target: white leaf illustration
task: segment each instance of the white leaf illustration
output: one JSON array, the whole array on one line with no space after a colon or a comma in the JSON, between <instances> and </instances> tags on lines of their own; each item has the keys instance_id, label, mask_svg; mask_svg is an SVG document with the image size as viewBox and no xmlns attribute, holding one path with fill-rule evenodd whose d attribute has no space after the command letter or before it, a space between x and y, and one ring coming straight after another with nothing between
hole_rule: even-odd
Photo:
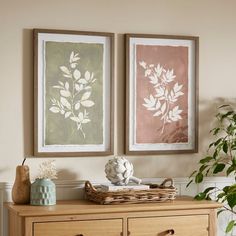
<instances>
[{"instance_id":1,"label":"white leaf illustration","mask_svg":"<svg viewBox=\"0 0 236 236\"><path fill-rule=\"evenodd\" d=\"M158 97L162 97L165 93L165 91L163 87L159 87L155 89L156 91L156 95L154 96Z\"/></svg>"},{"instance_id":2,"label":"white leaf illustration","mask_svg":"<svg viewBox=\"0 0 236 236\"><path fill-rule=\"evenodd\" d=\"M144 98L144 101L147 103L142 105L148 108L154 107L156 102L156 98L152 97L154 96L152 95L151 94L149 100L148 98Z\"/></svg>"},{"instance_id":3,"label":"white leaf illustration","mask_svg":"<svg viewBox=\"0 0 236 236\"><path fill-rule=\"evenodd\" d=\"M145 77L149 76L151 73L151 69L146 69L145 72Z\"/></svg>"},{"instance_id":4,"label":"white leaf illustration","mask_svg":"<svg viewBox=\"0 0 236 236\"><path fill-rule=\"evenodd\" d=\"M183 112L181 111L183 110L179 110L179 106L175 106L173 109L173 114L178 115Z\"/></svg>"},{"instance_id":5,"label":"white leaf illustration","mask_svg":"<svg viewBox=\"0 0 236 236\"><path fill-rule=\"evenodd\" d=\"M179 115L182 113L182 110L179 110L179 106L176 106L173 108L174 109L169 112L169 116L170 120L175 121L177 121L183 118Z\"/></svg>"},{"instance_id":6,"label":"white leaf illustration","mask_svg":"<svg viewBox=\"0 0 236 236\"><path fill-rule=\"evenodd\" d=\"M80 102L79 102L75 104L75 110L79 110L80 106Z\"/></svg>"},{"instance_id":7,"label":"white leaf illustration","mask_svg":"<svg viewBox=\"0 0 236 236\"><path fill-rule=\"evenodd\" d=\"M57 107L54 107L54 106L49 109L49 110L54 113L59 113L60 111L61 110Z\"/></svg>"},{"instance_id":8,"label":"white leaf illustration","mask_svg":"<svg viewBox=\"0 0 236 236\"><path fill-rule=\"evenodd\" d=\"M72 78L72 75L70 74L71 75L63 74L64 77L68 78Z\"/></svg>"},{"instance_id":9,"label":"white leaf illustration","mask_svg":"<svg viewBox=\"0 0 236 236\"><path fill-rule=\"evenodd\" d=\"M172 74L174 73L173 69L171 70L167 70L165 77L166 77L166 81L169 82L173 81L173 80L176 76Z\"/></svg>"},{"instance_id":10,"label":"white leaf illustration","mask_svg":"<svg viewBox=\"0 0 236 236\"><path fill-rule=\"evenodd\" d=\"M60 66L61 71L68 75L70 75L70 73L69 69L65 66Z\"/></svg>"},{"instance_id":11,"label":"white leaf illustration","mask_svg":"<svg viewBox=\"0 0 236 236\"><path fill-rule=\"evenodd\" d=\"M166 88L165 92L165 96L167 99L168 95L168 90Z\"/></svg>"},{"instance_id":12,"label":"white leaf illustration","mask_svg":"<svg viewBox=\"0 0 236 236\"><path fill-rule=\"evenodd\" d=\"M161 111L157 111L153 116L158 116L162 114L162 112Z\"/></svg>"},{"instance_id":13,"label":"white leaf illustration","mask_svg":"<svg viewBox=\"0 0 236 236\"><path fill-rule=\"evenodd\" d=\"M72 117L70 117L70 119L76 122L79 122L79 118L74 116Z\"/></svg>"},{"instance_id":14,"label":"white leaf illustration","mask_svg":"<svg viewBox=\"0 0 236 236\"><path fill-rule=\"evenodd\" d=\"M91 93L90 91L86 92L82 95L81 101L82 100L83 101L88 99L90 97Z\"/></svg>"},{"instance_id":15,"label":"white leaf illustration","mask_svg":"<svg viewBox=\"0 0 236 236\"><path fill-rule=\"evenodd\" d=\"M91 86L87 86L83 89L87 90L91 89Z\"/></svg>"},{"instance_id":16,"label":"white leaf illustration","mask_svg":"<svg viewBox=\"0 0 236 236\"><path fill-rule=\"evenodd\" d=\"M53 86L53 88L57 88L60 89L64 87L57 85L56 85L57 86Z\"/></svg>"},{"instance_id":17,"label":"white leaf illustration","mask_svg":"<svg viewBox=\"0 0 236 236\"><path fill-rule=\"evenodd\" d=\"M72 51L70 55L70 63L74 62L72 61L74 57L74 51Z\"/></svg>"},{"instance_id":18,"label":"white leaf illustration","mask_svg":"<svg viewBox=\"0 0 236 236\"><path fill-rule=\"evenodd\" d=\"M60 90L60 94L64 97L70 97L71 95L70 91L64 90Z\"/></svg>"},{"instance_id":19,"label":"white leaf illustration","mask_svg":"<svg viewBox=\"0 0 236 236\"><path fill-rule=\"evenodd\" d=\"M70 112L66 112L65 114L65 118L67 118L73 113Z\"/></svg>"},{"instance_id":20,"label":"white leaf illustration","mask_svg":"<svg viewBox=\"0 0 236 236\"><path fill-rule=\"evenodd\" d=\"M80 123L84 118L84 116L82 112L79 112L78 116Z\"/></svg>"},{"instance_id":21,"label":"white leaf illustration","mask_svg":"<svg viewBox=\"0 0 236 236\"><path fill-rule=\"evenodd\" d=\"M88 81L90 78L90 73L91 72L87 71L85 73L85 79Z\"/></svg>"},{"instance_id":22,"label":"white leaf illustration","mask_svg":"<svg viewBox=\"0 0 236 236\"><path fill-rule=\"evenodd\" d=\"M65 86L66 90L69 90L69 83L67 82L66 81Z\"/></svg>"},{"instance_id":23,"label":"white leaf illustration","mask_svg":"<svg viewBox=\"0 0 236 236\"><path fill-rule=\"evenodd\" d=\"M81 91L83 89L83 85L75 84L75 88L77 91Z\"/></svg>"},{"instance_id":24,"label":"white leaf illustration","mask_svg":"<svg viewBox=\"0 0 236 236\"><path fill-rule=\"evenodd\" d=\"M76 80L80 79L81 75L81 72L77 69L75 69L73 73L73 75Z\"/></svg>"},{"instance_id":25,"label":"white leaf illustration","mask_svg":"<svg viewBox=\"0 0 236 236\"><path fill-rule=\"evenodd\" d=\"M162 105L161 110L161 111L163 115L166 109L166 102Z\"/></svg>"},{"instance_id":26,"label":"white leaf illustration","mask_svg":"<svg viewBox=\"0 0 236 236\"><path fill-rule=\"evenodd\" d=\"M147 107L147 110L154 111L157 109L154 107ZM144 104L143 104L144 106L146 105Z\"/></svg>"},{"instance_id":27,"label":"white leaf illustration","mask_svg":"<svg viewBox=\"0 0 236 236\"><path fill-rule=\"evenodd\" d=\"M94 102L90 100L85 100L87 101L81 101L81 104L85 107L92 107L95 103Z\"/></svg>"},{"instance_id":28,"label":"white leaf illustration","mask_svg":"<svg viewBox=\"0 0 236 236\"><path fill-rule=\"evenodd\" d=\"M150 82L150 83L155 84L157 84L158 83L158 79L156 75L154 74L153 76L149 76Z\"/></svg>"},{"instance_id":29,"label":"white leaf illustration","mask_svg":"<svg viewBox=\"0 0 236 236\"><path fill-rule=\"evenodd\" d=\"M66 98L62 97L61 96L60 101L62 104L64 106L70 110L71 109L71 105Z\"/></svg>"},{"instance_id":30,"label":"white leaf illustration","mask_svg":"<svg viewBox=\"0 0 236 236\"><path fill-rule=\"evenodd\" d=\"M161 100L159 101L167 99L163 96L157 99Z\"/></svg>"},{"instance_id":31,"label":"white leaf illustration","mask_svg":"<svg viewBox=\"0 0 236 236\"><path fill-rule=\"evenodd\" d=\"M163 69L164 68L160 66L160 65L159 63L155 69L154 69L156 73L157 77L160 77L162 73Z\"/></svg>"},{"instance_id":32,"label":"white leaf illustration","mask_svg":"<svg viewBox=\"0 0 236 236\"><path fill-rule=\"evenodd\" d=\"M180 91L179 93L178 91L175 95L175 97L180 97L178 96L184 95L184 93Z\"/></svg>"},{"instance_id":33,"label":"white leaf illustration","mask_svg":"<svg viewBox=\"0 0 236 236\"><path fill-rule=\"evenodd\" d=\"M70 65L72 69L75 69L78 63L71 63Z\"/></svg>"},{"instance_id":34,"label":"white leaf illustration","mask_svg":"<svg viewBox=\"0 0 236 236\"><path fill-rule=\"evenodd\" d=\"M178 83L175 83L174 88L174 92L176 93L182 89L183 85L178 85Z\"/></svg>"},{"instance_id":35,"label":"white leaf illustration","mask_svg":"<svg viewBox=\"0 0 236 236\"><path fill-rule=\"evenodd\" d=\"M83 124L88 123L92 120L88 119L83 119L82 122Z\"/></svg>"},{"instance_id":36,"label":"white leaf illustration","mask_svg":"<svg viewBox=\"0 0 236 236\"><path fill-rule=\"evenodd\" d=\"M142 61L138 63L140 64L139 65L143 67L145 70L146 68L146 62Z\"/></svg>"},{"instance_id":37,"label":"white leaf illustration","mask_svg":"<svg viewBox=\"0 0 236 236\"><path fill-rule=\"evenodd\" d=\"M157 111L161 106L161 104L159 100L158 100L156 104L156 107L155 107Z\"/></svg>"},{"instance_id":38,"label":"white leaf illustration","mask_svg":"<svg viewBox=\"0 0 236 236\"><path fill-rule=\"evenodd\" d=\"M74 62L80 59L78 56L78 52L77 54L73 54L75 53L72 51L70 57L70 63Z\"/></svg>"},{"instance_id":39,"label":"white leaf illustration","mask_svg":"<svg viewBox=\"0 0 236 236\"><path fill-rule=\"evenodd\" d=\"M88 83L87 80L83 79L80 79L78 82L82 84L87 84Z\"/></svg>"}]
</instances>

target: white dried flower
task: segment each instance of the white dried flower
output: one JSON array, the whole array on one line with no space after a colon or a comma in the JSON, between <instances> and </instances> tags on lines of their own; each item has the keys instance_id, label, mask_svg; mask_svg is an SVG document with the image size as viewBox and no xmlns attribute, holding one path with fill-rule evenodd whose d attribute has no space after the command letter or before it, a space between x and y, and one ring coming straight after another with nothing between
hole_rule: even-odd
<instances>
[{"instance_id":1,"label":"white dried flower","mask_svg":"<svg viewBox=\"0 0 236 236\"><path fill-rule=\"evenodd\" d=\"M42 179L56 179L57 177L57 172L55 162L55 160L48 160L40 164L39 169L39 176L38 174L37 178Z\"/></svg>"}]
</instances>

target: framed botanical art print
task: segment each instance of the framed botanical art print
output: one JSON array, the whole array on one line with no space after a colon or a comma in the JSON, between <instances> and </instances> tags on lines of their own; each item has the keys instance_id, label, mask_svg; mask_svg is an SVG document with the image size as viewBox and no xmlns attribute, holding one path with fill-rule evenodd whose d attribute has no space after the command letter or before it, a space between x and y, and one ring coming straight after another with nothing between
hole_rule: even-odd
<instances>
[{"instance_id":1,"label":"framed botanical art print","mask_svg":"<svg viewBox=\"0 0 236 236\"><path fill-rule=\"evenodd\" d=\"M54 30L34 29L34 80L35 102L35 115L34 156L87 156L108 155L113 153L113 75L114 35L111 33L101 33L74 31Z\"/></svg>"},{"instance_id":2,"label":"framed botanical art print","mask_svg":"<svg viewBox=\"0 0 236 236\"><path fill-rule=\"evenodd\" d=\"M126 34L126 66L127 88L126 123L126 154L153 154L176 153L184 153L197 152L198 148L198 49L198 37L156 35Z\"/></svg>"}]
</instances>

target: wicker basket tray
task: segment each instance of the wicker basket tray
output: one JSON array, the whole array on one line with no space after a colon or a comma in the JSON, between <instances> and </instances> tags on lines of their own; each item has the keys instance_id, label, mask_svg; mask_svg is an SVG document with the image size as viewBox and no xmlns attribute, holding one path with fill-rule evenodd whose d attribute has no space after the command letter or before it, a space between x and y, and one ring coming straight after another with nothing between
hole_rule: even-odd
<instances>
[{"instance_id":1,"label":"wicker basket tray","mask_svg":"<svg viewBox=\"0 0 236 236\"><path fill-rule=\"evenodd\" d=\"M139 203L158 202L162 202L175 199L177 191L175 187L173 185L173 180L171 179L165 179L161 185L151 184L150 185L150 189L148 190L130 190L112 191L106 192L99 190L99 187L95 187L88 181L85 182L85 193L87 197L88 200L102 204L130 204Z\"/></svg>"}]
</instances>

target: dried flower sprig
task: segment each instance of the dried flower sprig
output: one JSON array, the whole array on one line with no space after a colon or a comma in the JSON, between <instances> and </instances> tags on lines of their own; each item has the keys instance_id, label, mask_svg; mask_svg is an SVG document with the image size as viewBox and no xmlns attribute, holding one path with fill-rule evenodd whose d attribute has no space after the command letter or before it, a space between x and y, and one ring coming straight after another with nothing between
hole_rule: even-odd
<instances>
[{"instance_id":1,"label":"dried flower sprig","mask_svg":"<svg viewBox=\"0 0 236 236\"><path fill-rule=\"evenodd\" d=\"M48 160L40 164L39 169L39 175L35 178L42 179L57 179L57 171L55 163L55 160Z\"/></svg>"}]
</instances>

